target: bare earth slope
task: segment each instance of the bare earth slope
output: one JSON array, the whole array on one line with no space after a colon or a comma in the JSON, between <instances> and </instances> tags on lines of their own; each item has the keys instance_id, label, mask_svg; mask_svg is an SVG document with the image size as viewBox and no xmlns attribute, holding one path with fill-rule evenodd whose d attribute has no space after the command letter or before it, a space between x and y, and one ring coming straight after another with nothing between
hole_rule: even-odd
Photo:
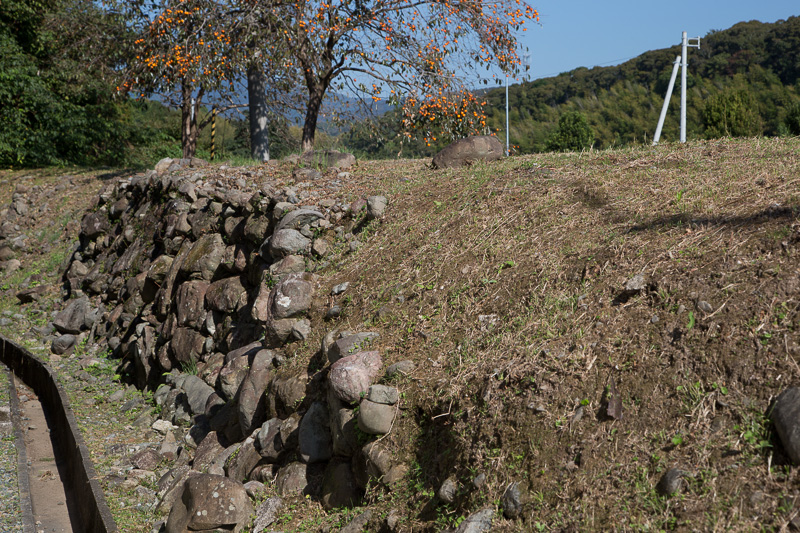
<instances>
[{"instance_id":1,"label":"bare earth slope","mask_svg":"<svg viewBox=\"0 0 800 533\"><path fill-rule=\"evenodd\" d=\"M492 531L681 530L777 530L800 527L800 479L767 417L775 396L800 381L800 139L753 139L576 154L542 154L457 170L431 171L423 162L362 162L336 194L348 202L370 194L386 194L391 201L385 219L366 228L355 253L338 246L328 265L314 265L324 288L349 280L350 289L324 304L341 306L341 316L323 321L324 312L312 316L312 338L291 346L287 367L317 369L322 336L332 329L381 332L376 345L387 365L406 359L416 363L413 372L390 382L401 391L400 414L381 443L409 470L392 488L368 488L361 508L325 512L315 499L296 498L271 528L284 531L334 530L368 507L373 513L366 530L438 531L455 526L480 508L498 508ZM58 268L77 235L77 222L103 182L88 175L74 179L67 195L74 214L55 208L35 218L8 212L15 185L32 182L50 191L60 180L42 175L23 182L18 174L0 174L1 222L13 219L29 237L26 248L15 250L20 269L0 276L0 332L37 348L47 336L51 310L61 309ZM109 396L116 385L112 370L91 383L66 377L78 373L76 357L59 360L77 405L90 407L79 414L101 476L114 471L114 435L126 434L97 413L98 390ZM150 506L136 506L133 484L107 483L108 497L120 520L131 520L130 532L161 519ZM663 475L672 468L681 470L676 494L661 497L656 488ZM52 285L36 302L21 304L14 294L37 283ZM521 506L515 519L502 498L510 483L519 483ZM290 166L269 166L277 187L291 184ZM448 478L455 482L452 503L443 502L436 494ZM311 184L321 189L337 176L326 176ZM135 416L119 414L123 426ZM81 348L105 353L105 346ZM143 429L139 442L153 438Z\"/></svg>"}]
</instances>

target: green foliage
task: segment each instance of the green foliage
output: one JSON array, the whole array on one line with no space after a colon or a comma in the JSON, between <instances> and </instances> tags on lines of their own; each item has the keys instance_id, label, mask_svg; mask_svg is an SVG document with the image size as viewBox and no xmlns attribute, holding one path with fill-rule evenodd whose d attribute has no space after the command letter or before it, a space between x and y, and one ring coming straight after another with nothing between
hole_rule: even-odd
<instances>
[{"instance_id":1,"label":"green foliage","mask_svg":"<svg viewBox=\"0 0 800 533\"><path fill-rule=\"evenodd\" d=\"M117 104L112 100L113 88L109 80L115 65L115 57L106 46L121 39L125 29L88 0L71 0L43 2L32 0L11 0L0 3L0 124L0 166L34 166L70 163L85 164L108 163L119 157L126 135L124 104Z\"/></svg>"},{"instance_id":2,"label":"green foliage","mask_svg":"<svg viewBox=\"0 0 800 533\"><path fill-rule=\"evenodd\" d=\"M578 151L584 148L591 147L594 141L594 134L586 118L582 113L575 111L568 111L559 118L558 127L547 140L547 149L553 151Z\"/></svg>"},{"instance_id":3,"label":"green foliage","mask_svg":"<svg viewBox=\"0 0 800 533\"><path fill-rule=\"evenodd\" d=\"M788 109L786 116L784 120L784 123L788 131L791 135L800 136L800 102L797 102Z\"/></svg>"},{"instance_id":4,"label":"green foliage","mask_svg":"<svg viewBox=\"0 0 800 533\"><path fill-rule=\"evenodd\" d=\"M510 140L523 153L548 150L548 140L560 117L568 111L581 112L587 119L595 133L595 148L604 148L652 141L675 57L681 52L678 44L670 48L650 51L617 66L576 69L553 77L512 85L509 90L510 122ZM800 17L791 17L786 20L768 24L755 21L740 23L726 30L711 32L702 39L700 50L690 50L687 86L687 130L689 139L703 136L703 114L707 100L726 91L744 90L752 96L759 128L754 134L777 135L786 129L786 110L800 102L800 63L795 52L800 46ZM488 126L494 130L503 130L505 126L505 89L499 88L486 91ZM677 139L679 127L679 91L675 92L668 111L662 137L665 141Z\"/></svg>"},{"instance_id":5,"label":"green foliage","mask_svg":"<svg viewBox=\"0 0 800 533\"><path fill-rule=\"evenodd\" d=\"M726 91L709 98L705 105L703 112L703 122L705 130L705 136L710 139L724 137L744 137L757 136L762 130L760 118L757 113L754 99L751 94L743 90L735 90Z\"/></svg>"}]
</instances>

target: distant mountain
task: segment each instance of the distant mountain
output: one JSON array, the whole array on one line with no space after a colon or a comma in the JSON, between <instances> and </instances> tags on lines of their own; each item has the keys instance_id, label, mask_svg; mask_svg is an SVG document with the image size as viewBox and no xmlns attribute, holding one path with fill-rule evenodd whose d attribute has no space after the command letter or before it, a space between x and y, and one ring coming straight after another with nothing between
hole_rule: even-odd
<instances>
[{"instance_id":1,"label":"distant mountain","mask_svg":"<svg viewBox=\"0 0 800 533\"><path fill-rule=\"evenodd\" d=\"M687 132L690 139L725 135L776 135L788 133L787 123L800 120L800 17L774 23L742 22L726 30L711 32L701 39L701 49L689 49L687 89ZM680 54L680 44L669 48L646 52L620 65L608 67L580 68L552 77L514 85L509 88L511 144L521 153L545 151L548 138L556 128L560 116L567 111L577 111L585 115L595 135L595 147L599 148L651 142L665 95L675 57ZM356 124L346 136L345 144L367 157L429 156L442 145L428 147L421 143L399 144L397 116L390 112L375 125ZM480 95L487 100L488 126L505 137L505 88L480 90ZM662 141L678 140L680 86L677 82L662 134ZM734 107L738 124L728 124L730 108ZM796 116L793 120L788 116L793 108Z\"/></svg>"},{"instance_id":2,"label":"distant mountain","mask_svg":"<svg viewBox=\"0 0 800 533\"><path fill-rule=\"evenodd\" d=\"M542 151L562 112L573 110L583 113L593 128L598 148L634 143L651 143L665 95L675 57L680 54L680 44L669 48L647 52L618 66L575 69L557 76L511 86L509 92L511 142L522 152ZM689 138L716 136L717 130L709 128L709 121L715 120L709 103L737 100L731 95L742 95L754 113L752 132L772 136L785 132L786 115L800 100L800 16L773 23L741 22L726 30L711 32L701 39L701 49L689 49L687 91L687 130ZM489 125L503 133L505 129L505 89L487 90ZM677 82L662 135L663 140L678 139L680 86Z\"/></svg>"}]
</instances>

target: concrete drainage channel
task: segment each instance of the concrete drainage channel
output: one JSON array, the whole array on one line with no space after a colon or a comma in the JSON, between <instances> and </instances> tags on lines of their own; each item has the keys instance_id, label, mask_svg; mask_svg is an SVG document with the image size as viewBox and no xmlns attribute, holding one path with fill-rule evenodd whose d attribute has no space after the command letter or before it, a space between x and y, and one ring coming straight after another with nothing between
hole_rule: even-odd
<instances>
[{"instance_id":1,"label":"concrete drainage channel","mask_svg":"<svg viewBox=\"0 0 800 533\"><path fill-rule=\"evenodd\" d=\"M0 362L4 363L13 374L10 379L10 401L18 453L18 475L22 528L23 533L43 531L68 531L92 533L106 533L118 531L97 480L88 450L82 440L74 415L69 407L66 395L47 366L23 348L0 336ZM17 399L17 390L25 387L31 390L23 406Z\"/></svg>"}]
</instances>

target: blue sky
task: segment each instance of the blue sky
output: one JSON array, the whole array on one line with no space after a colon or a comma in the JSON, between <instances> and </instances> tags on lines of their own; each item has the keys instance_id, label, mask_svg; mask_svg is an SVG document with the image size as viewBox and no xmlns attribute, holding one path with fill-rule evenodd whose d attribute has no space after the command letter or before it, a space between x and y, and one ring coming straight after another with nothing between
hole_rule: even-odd
<instances>
[{"instance_id":1,"label":"blue sky","mask_svg":"<svg viewBox=\"0 0 800 533\"><path fill-rule=\"evenodd\" d=\"M521 44L529 48L531 62L530 79L553 76L580 67L604 66L618 64L649 50L664 48L680 43L682 31L687 31L689 37L702 37L711 30L726 29L738 22L753 20L772 22L800 14L800 0L693 0L674 0L666 2L655 2L651 0L527 0L540 14L542 26L532 26L520 37ZM688 57L691 63L691 48Z\"/></svg>"}]
</instances>

